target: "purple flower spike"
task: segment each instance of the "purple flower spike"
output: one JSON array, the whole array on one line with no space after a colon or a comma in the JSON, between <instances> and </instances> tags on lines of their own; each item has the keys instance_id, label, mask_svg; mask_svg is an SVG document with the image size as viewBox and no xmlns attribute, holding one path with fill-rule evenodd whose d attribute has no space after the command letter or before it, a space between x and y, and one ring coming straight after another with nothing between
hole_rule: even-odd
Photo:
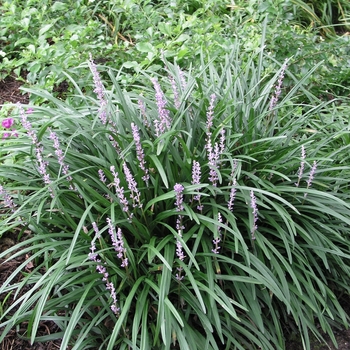
<instances>
[{"instance_id":1,"label":"purple flower spike","mask_svg":"<svg viewBox=\"0 0 350 350\"><path fill-rule=\"evenodd\" d=\"M118 258L122 260L121 268L122 267L127 267L128 265L128 259L126 256L126 250L124 246L124 243L121 229L119 227L115 235L115 230L114 226L113 226L110 218L107 218L107 222L109 227L108 231L112 241L112 245L113 245L115 250L118 254L117 255Z\"/></svg>"},{"instance_id":2,"label":"purple flower spike","mask_svg":"<svg viewBox=\"0 0 350 350\"><path fill-rule=\"evenodd\" d=\"M95 232L95 236L91 243L90 252L88 255L89 260L93 261L97 263L96 267L96 271L102 275L102 281L105 282L106 288L109 291L113 301L111 307L111 309L115 315L119 316L120 310L121 309L117 307L117 300L115 288L113 283L108 280L109 275L106 268L101 262L96 252L96 248L95 241L100 238L100 234L97 226L95 222L93 222L92 225Z\"/></svg>"},{"instance_id":3,"label":"purple flower spike","mask_svg":"<svg viewBox=\"0 0 350 350\"><path fill-rule=\"evenodd\" d=\"M301 148L301 161L300 166L298 170L298 180L296 184L295 182L296 187L298 187L300 183L301 179L303 175L305 164L306 155L304 145L302 145Z\"/></svg>"},{"instance_id":4,"label":"purple flower spike","mask_svg":"<svg viewBox=\"0 0 350 350\"><path fill-rule=\"evenodd\" d=\"M221 137L221 144L215 143L213 148L211 137L212 135L211 129L213 125L214 111L214 104L217 96L213 93L210 97L210 103L207 112L206 135L206 143L205 147L207 155L209 167L210 168L209 173L209 180L213 186L217 186L217 182L219 179L216 168L218 167L219 160L220 154L220 149L224 150L224 133Z\"/></svg>"},{"instance_id":5,"label":"purple flower spike","mask_svg":"<svg viewBox=\"0 0 350 350\"><path fill-rule=\"evenodd\" d=\"M184 189L183 185L179 184L175 184L174 189L174 190L176 194L176 200L175 204L176 208L177 211L181 211L184 210L183 203L183 193Z\"/></svg>"},{"instance_id":6,"label":"purple flower spike","mask_svg":"<svg viewBox=\"0 0 350 350\"><path fill-rule=\"evenodd\" d=\"M137 187L137 184L130 170L127 166L127 165L125 161L123 164L123 170L126 177L126 180L128 184L128 187L130 191L130 198L132 199L133 203L133 207L137 207L141 208L142 206L141 202L140 201L140 196L141 196L140 192Z\"/></svg>"},{"instance_id":7,"label":"purple flower spike","mask_svg":"<svg viewBox=\"0 0 350 350\"><path fill-rule=\"evenodd\" d=\"M274 109L276 106L281 93L281 89L285 73L285 72L287 68L287 60L288 62L287 58L282 66L278 81L276 86L275 89L274 95L272 97L270 103L270 110Z\"/></svg>"},{"instance_id":8,"label":"purple flower spike","mask_svg":"<svg viewBox=\"0 0 350 350\"><path fill-rule=\"evenodd\" d=\"M220 249L221 247L219 245L221 241L221 228L219 225L217 228L217 237L213 239L214 249L213 247L212 251L214 254L219 254ZM221 223L222 223L222 218L221 213L218 213L218 222Z\"/></svg>"},{"instance_id":9,"label":"purple flower spike","mask_svg":"<svg viewBox=\"0 0 350 350\"><path fill-rule=\"evenodd\" d=\"M216 98L216 95L214 94L213 93L210 97L209 108L208 106L207 115L207 125L206 123L207 132L209 133L211 128L213 125L214 110L214 106ZM211 132L210 135L211 137Z\"/></svg>"},{"instance_id":10,"label":"purple flower spike","mask_svg":"<svg viewBox=\"0 0 350 350\"><path fill-rule=\"evenodd\" d=\"M96 94L99 101L100 105L98 113L100 119L103 125L107 125L107 114L106 110L107 106L107 101L105 97L105 90L96 65L93 60L92 57L91 52L90 55L89 66L93 76L93 78L95 87L94 91Z\"/></svg>"},{"instance_id":11,"label":"purple flower spike","mask_svg":"<svg viewBox=\"0 0 350 350\"><path fill-rule=\"evenodd\" d=\"M307 183L307 189L311 187L313 179L314 179L315 174L317 167L317 162L315 161L314 160L313 165L310 171L309 177ZM307 194L306 192L304 195L304 198L306 198Z\"/></svg>"},{"instance_id":12,"label":"purple flower spike","mask_svg":"<svg viewBox=\"0 0 350 350\"><path fill-rule=\"evenodd\" d=\"M251 236L254 241L256 239L255 234L255 233L258 228L257 224L258 218L258 209L256 201L256 198L252 189L250 192L250 196L251 200L250 205L253 210L252 209L253 219L253 225L251 231Z\"/></svg>"},{"instance_id":13,"label":"purple flower spike","mask_svg":"<svg viewBox=\"0 0 350 350\"><path fill-rule=\"evenodd\" d=\"M150 177L148 168L146 166L145 157L143 149L141 143L141 141L138 127L133 123L131 123L132 132L135 143L136 149L136 153L140 168L145 174L142 178L145 182L148 187L148 182Z\"/></svg>"},{"instance_id":14,"label":"purple flower spike","mask_svg":"<svg viewBox=\"0 0 350 350\"><path fill-rule=\"evenodd\" d=\"M115 188L116 193L120 201L120 202L123 206L123 211L128 213L129 211L129 204L124 194L124 188L120 186L120 180L118 174L115 170L115 167L111 165L110 170L111 172L114 177L114 181L113 184Z\"/></svg>"},{"instance_id":15,"label":"purple flower spike","mask_svg":"<svg viewBox=\"0 0 350 350\"><path fill-rule=\"evenodd\" d=\"M15 204L12 199L12 198L8 192L6 191L2 185L0 185L0 196L4 197L3 198L3 203L4 207L10 208L11 210L11 212L15 212L16 205Z\"/></svg>"},{"instance_id":16,"label":"purple flower spike","mask_svg":"<svg viewBox=\"0 0 350 350\"><path fill-rule=\"evenodd\" d=\"M169 78L171 85L173 93L174 99L174 105L176 109L179 109L180 105L179 94L177 87L176 82L173 76L171 75Z\"/></svg>"},{"instance_id":17,"label":"purple flower spike","mask_svg":"<svg viewBox=\"0 0 350 350\"><path fill-rule=\"evenodd\" d=\"M30 122L28 121L27 114L31 114L33 111L32 107L28 109L26 113L20 103L17 103L17 107L19 108L19 112L23 128L27 131L28 136L32 139L32 143L36 145L38 144L37 136L35 132L32 128L32 126Z\"/></svg>"},{"instance_id":18,"label":"purple flower spike","mask_svg":"<svg viewBox=\"0 0 350 350\"><path fill-rule=\"evenodd\" d=\"M314 160L313 165L310 172L308 181L307 182L307 188L311 187L317 167L317 162L315 161Z\"/></svg>"},{"instance_id":19,"label":"purple flower spike","mask_svg":"<svg viewBox=\"0 0 350 350\"><path fill-rule=\"evenodd\" d=\"M151 125L148 120L146 110L146 106L144 102L140 99L138 101L138 105L141 112L142 117L144 125L149 129L151 128Z\"/></svg>"},{"instance_id":20,"label":"purple flower spike","mask_svg":"<svg viewBox=\"0 0 350 350\"><path fill-rule=\"evenodd\" d=\"M192 179L191 183L194 185L198 185L200 184L201 176L201 170L200 163L194 160L193 162L192 169ZM201 194L200 193L199 188L197 191L197 194L193 196L193 200L197 201L199 203L197 207L197 208L200 212L203 208L203 207L200 203Z\"/></svg>"},{"instance_id":21,"label":"purple flower spike","mask_svg":"<svg viewBox=\"0 0 350 350\"><path fill-rule=\"evenodd\" d=\"M64 155L63 151L60 146L59 140L56 134L56 133L51 130L50 131L50 139L53 140L54 143L55 153L58 159L58 163L60 164L62 168L62 172L64 175L68 175L67 178L68 181L72 181L73 179L69 174L68 176L69 170L69 165L64 162L65 155ZM72 186L71 185L72 189L76 189Z\"/></svg>"},{"instance_id":22,"label":"purple flower spike","mask_svg":"<svg viewBox=\"0 0 350 350\"><path fill-rule=\"evenodd\" d=\"M48 161L43 160L43 147L39 141L35 132L32 128L31 123L27 120L27 116L22 107L20 103L17 103L17 107L19 108L19 112L22 124L22 125L27 132L27 135L32 138L32 142L35 146L35 151L37 160L38 170L42 176L45 184L49 186L48 189L52 198L54 198L52 187L50 186L52 182L49 175L47 171ZM26 114L30 114L32 112L28 113L29 109L28 109Z\"/></svg>"},{"instance_id":23,"label":"purple flower spike","mask_svg":"<svg viewBox=\"0 0 350 350\"><path fill-rule=\"evenodd\" d=\"M159 120L155 121L156 136L158 137L159 136L171 128L171 122L169 110L168 111L165 107L167 103L163 92L161 89L159 82L155 79L151 79L152 83L153 83L156 94L155 96L158 109L158 116Z\"/></svg>"},{"instance_id":24,"label":"purple flower spike","mask_svg":"<svg viewBox=\"0 0 350 350\"><path fill-rule=\"evenodd\" d=\"M104 173L102 169L99 169L98 172L99 178L102 183L106 183L106 178Z\"/></svg>"},{"instance_id":25,"label":"purple flower spike","mask_svg":"<svg viewBox=\"0 0 350 350\"><path fill-rule=\"evenodd\" d=\"M219 254L220 249L221 247L219 245L221 241L221 239L222 238L218 237L214 239L213 238L214 249L212 249L212 252L215 254Z\"/></svg>"},{"instance_id":26,"label":"purple flower spike","mask_svg":"<svg viewBox=\"0 0 350 350\"><path fill-rule=\"evenodd\" d=\"M231 211L233 211L235 197L236 195L236 186L237 182L235 177L232 182L232 186L230 191L230 195L228 203L228 209Z\"/></svg>"},{"instance_id":27,"label":"purple flower spike","mask_svg":"<svg viewBox=\"0 0 350 350\"><path fill-rule=\"evenodd\" d=\"M220 134L220 142L219 146L220 150L219 151L220 155L224 153L225 147L225 129L221 129Z\"/></svg>"},{"instance_id":28,"label":"purple flower spike","mask_svg":"<svg viewBox=\"0 0 350 350\"><path fill-rule=\"evenodd\" d=\"M174 190L176 194L176 201L175 203L176 211L180 211L184 210L183 203L183 193L184 189L183 185L179 184L175 184L174 189ZM176 242L176 254L178 258L182 261L186 258L183 252L183 248L181 243L179 239L177 237ZM179 214L176 223L176 227L179 237L182 237L182 231L184 230L184 226L182 224L183 216ZM179 273L176 274L176 279L180 281L184 277L181 274L182 268L178 268Z\"/></svg>"}]
</instances>

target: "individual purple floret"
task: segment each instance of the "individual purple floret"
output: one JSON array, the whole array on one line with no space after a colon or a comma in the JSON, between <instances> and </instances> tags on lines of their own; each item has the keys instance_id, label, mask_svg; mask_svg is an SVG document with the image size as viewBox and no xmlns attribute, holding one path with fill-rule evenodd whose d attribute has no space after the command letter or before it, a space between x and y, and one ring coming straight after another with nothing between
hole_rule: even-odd
<instances>
[{"instance_id":1,"label":"individual purple floret","mask_svg":"<svg viewBox=\"0 0 350 350\"><path fill-rule=\"evenodd\" d=\"M250 192L251 203L250 201L250 206L253 210L252 209L253 219L253 223L251 231L251 236L254 241L256 239L255 234L255 233L258 228L257 224L258 218L258 209L256 201L256 198L252 189Z\"/></svg>"},{"instance_id":2,"label":"individual purple floret","mask_svg":"<svg viewBox=\"0 0 350 350\"><path fill-rule=\"evenodd\" d=\"M275 88L274 94L271 99L269 109L271 110L275 108L276 106L281 93L281 89L285 73L287 66L287 62L288 60L286 59L283 64L280 72L278 81Z\"/></svg>"},{"instance_id":3,"label":"individual purple floret","mask_svg":"<svg viewBox=\"0 0 350 350\"><path fill-rule=\"evenodd\" d=\"M121 268L122 267L127 267L128 265L128 259L126 256L126 250L124 246L124 243L121 229L119 228L118 227L116 234L115 232L115 228L112 223L110 218L107 218L107 221L109 229L108 231L112 241L112 244L114 248L117 253L117 257L122 260Z\"/></svg>"},{"instance_id":4,"label":"individual purple floret","mask_svg":"<svg viewBox=\"0 0 350 350\"><path fill-rule=\"evenodd\" d=\"M158 109L158 116L159 120L155 121L156 137L157 135L157 137L161 135L166 131L170 130L171 126L170 112L165 107L167 103L163 92L161 89L159 82L155 79L151 79L152 82L154 86L156 93L155 98L156 96L156 102Z\"/></svg>"},{"instance_id":5,"label":"individual purple floret","mask_svg":"<svg viewBox=\"0 0 350 350\"><path fill-rule=\"evenodd\" d=\"M133 123L131 123L132 132L136 148L136 155L139 162L139 166L142 171L144 172L144 176L142 178L143 180L146 184L148 187L148 182L150 177L148 168L146 166L145 157L143 149L141 143L141 141L138 127Z\"/></svg>"},{"instance_id":6,"label":"individual purple floret","mask_svg":"<svg viewBox=\"0 0 350 350\"><path fill-rule=\"evenodd\" d=\"M94 91L96 94L99 101L99 105L100 105L98 113L98 115L103 125L107 125L107 101L105 97L105 90L96 65L95 64L90 53L89 67L93 75L94 87L95 85Z\"/></svg>"}]
</instances>

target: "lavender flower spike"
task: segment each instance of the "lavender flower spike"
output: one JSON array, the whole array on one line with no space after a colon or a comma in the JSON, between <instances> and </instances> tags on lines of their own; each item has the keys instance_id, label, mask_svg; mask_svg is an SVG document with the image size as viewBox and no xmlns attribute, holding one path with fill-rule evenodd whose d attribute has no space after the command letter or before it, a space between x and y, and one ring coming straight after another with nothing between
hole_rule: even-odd
<instances>
[{"instance_id":1,"label":"lavender flower spike","mask_svg":"<svg viewBox=\"0 0 350 350\"><path fill-rule=\"evenodd\" d=\"M305 165L305 161L306 155L304 145L302 145L301 148L301 161L300 166L298 170L298 180L296 184L295 182L296 187L298 187L300 183L301 179L303 175Z\"/></svg>"},{"instance_id":2,"label":"lavender flower spike","mask_svg":"<svg viewBox=\"0 0 350 350\"><path fill-rule=\"evenodd\" d=\"M201 174L201 169L200 164L199 162L194 160L193 162L192 169L192 179L191 183L194 185L198 185L200 184ZM201 194L200 193L199 188L197 191L197 194L193 196L193 200L197 201L199 204L197 205L197 209L200 211L202 211L203 207L200 203Z\"/></svg>"},{"instance_id":3,"label":"lavender flower spike","mask_svg":"<svg viewBox=\"0 0 350 350\"><path fill-rule=\"evenodd\" d=\"M112 298L113 302L110 308L113 312L115 314L119 317L120 309L117 305L117 300L115 288L113 283L108 280L109 275L106 268L101 262L96 252L96 247L95 242L100 236L100 234L97 226L95 222L93 222L92 225L95 232L95 236L92 241L91 243L90 252L88 255L89 260L93 261L97 263L96 267L96 271L99 272L102 276L102 281L105 282L106 288L106 290L109 290Z\"/></svg>"},{"instance_id":4,"label":"lavender flower spike","mask_svg":"<svg viewBox=\"0 0 350 350\"><path fill-rule=\"evenodd\" d=\"M107 221L109 229L108 231L112 241L112 245L113 245L115 250L118 254L117 255L118 258L122 260L121 268L122 267L127 267L128 265L128 259L126 256L126 250L124 246L124 243L122 233L120 228L119 227L115 236L115 230L114 226L113 226L110 218L107 218Z\"/></svg>"},{"instance_id":5,"label":"lavender flower spike","mask_svg":"<svg viewBox=\"0 0 350 350\"><path fill-rule=\"evenodd\" d=\"M309 177L307 183L307 189L311 187L313 179L314 179L315 174L317 167L317 162L315 161L314 160L313 165L310 171ZM307 194L306 192L304 195L304 198L306 198Z\"/></svg>"},{"instance_id":6,"label":"lavender flower spike","mask_svg":"<svg viewBox=\"0 0 350 350\"><path fill-rule=\"evenodd\" d=\"M232 186L230 191L230 195L228 203L228 209L231 211L233 211L235 197L236 195L236 186L237 182L235 177L232 182Z\"/></svg>"},{"instance_id":7,"label":"lavender flower spike","mask_svg":"<svg viewBox=\"0 0 350 350\"><path fill-rule=\"evenodd\" d=\"M176 201L175 203L176 211L180 211L184 210L183 203L183 193L184 187L180 184L175 184L174 189L174 190L176 194ZM179 239L177 237L176 242L176 254L178 258L182 261L186 258L183 252L183 248L181 243ZM182 222L183 216L179 214L176 223L176 227L179 237L182 237L182 232L184 228L183 224L182 226ZM181 276L182 268L178 268L179 273L176 274L176 279L180 281L184 278Z\"/></svg>"},{"instance_id":8,"label":"lavender flower spike","mask_svg":"<svg viewBox=\"0 0 350 350\"><path fill-rule=\"evenodd\" d=\"M165 131L170 130L171 126L170 112L165 107L167 103L164 94L161 89L159 82L155 79L151 79L152 83L153 83L156 94L155 96L158 109L158 115L159 121L155 122L156 131L156 135L157 137L164 133Z\"/></svg>"},{"instance_id":9,"label":"lavender flower spike","mask_svg":"<svg viewBox=\"0 0 350 350\"><path fill-rule=\"evenodd\" d=\"M269 109L271 110L275 108L276 106L281 93L281 89L285 73L285 72L287 68L287 60L288 62L287 58L282 66L279 76L279 78L276 86L275 89L274 95L272 96Z\"/></svg>"},{"instance_id":10,"label":"lavender flower spike","mask_svg":"<svg viewBox=\"0 0 350 350\"><path fill-rule=\"evenodd\" d=\"M219 244L221 241L221 230L220 226L218 226L217 231L217 237L213 239L214 249L212 249L212 252L215 254L219 254L220 248ZM218 213L218 222L221 223L222 223L222 218L221 213Z\"/></svg>"},{"instance_id":11,"label":"lavender flower spike","mask_svg":"<svg viewBox=\"0 0 350 350\"><path fill-rule=\"evenodd\" d=\"M252 212L253 216L253 223L251 231L251 234L252 240L256 240L255 233L258 228L257 224L258 218L258 210L256 200L256 198L252 189L250 192L250 196L251 200L250 205L253 210Z\"/></svg>"},{"instance_id":12,"label":"lavender flower spike","mask_svg":"<svg viewBox=\"0 0 350 350\"><path fill-rule=\"evenodd\" d=\"M91 53L90 54L89 66L93 76L93 78L95 87L94 91L96 94L100 105L98 113L100 119L103 125L107 125L107 114L106 109L107 105L107 101L105 97L104 87L99 74L97 67L93 61Z\"/></svg>"},{"instance_id":13,"label":"lavender flower spike","mask_svg":"<svg viewBox=\"0 0 350 350\"><path fill-rule=\"evenodd\" d=\"M136 153L140 168L145 174L142 178L145 182L148 187L148 182L150 177L148 168L146 166L145 157L143 149L141 143L141 141L138 127L133 123L131 123L132 132L136 148Z\"/></svg>"},{"instance_id":14,"label":"lavender flower spike","mask_svg":"<svg viewBox=\"0 0 350 350\"><path fill-rule=\"evenodd\" d=\"M308 181L307 182L307 188L311 187L317 167L317 162L315 161L314 160L313 165L310 172Z\"/></svg>"},{"instance_id":15,"label":"lavender flower spike","mask_svg":"<svg viewBox=\"0 0 350 350\"><path fill-rule=\"evenodd\" d=\"M207 112L207 125L206 123L207 132L209 133L212 126L213 126L214 108L214 104L216 99L216 95L215 94L211 94L210 99L209 106ZM211 132L210 135L211 137Z\"/></svg>"},{"instance_id":16,"label":"lavender flower spike","mask_svg":"<svg viewBox=\"0 0 350 350\"><path fill-rule=\"evenodd\" d=\"M184 189L183 185L179 184L175 184L174 189L174 190L176 194L176 200L175 204L176 208L177 211L181 211L184 209L183 204L183 193Z\"/></svg>"},{"instance_id":17,"label":"lavender flower spike","mask_svg":"<svg viewBox=\"0 0 350 350\"><path fill-rule=\"evenodd\" d=\"M0 196L2 196L4 200L4 207L11 209L11 212L15 212L16 206L16 205L13 201L11 196L10 195L4 188L1 184L0 187Z\"/></svg>"},{"instance_id":18,"label":"lavender flower spike","mask_svg":"<svg viewBox=\"0 0 350 350\"><path fill-rule=\"evenodd\" d=\"M68 181L72 181L73 180L71 176L69 175L68 174L69 169L69 165L64 162L65 155L64 154L60 146L59 140L57 134L50 129L49 128L50 134L50 139L53 140L54 143L55 153L58 159L58 162L62 168L62 172L64 175L68 175L67 178ZM72 185L70 189L74 189Z\"/></svg>"},{"instance_id":19,"label":"lavender flower spike","mask_svg":"<svg viewBox=\"0 0 350 350\"><path fill-rule=\"evenodd\" d=\"M132 199L133 203L133 207L137 207L141 208L142 206L141 202L140 201L140 196L141 196L140 192L137 187L137 184L127 165L125 161L123 164L123 170L126 177L126 180L128 184L128 187L130 191L130 198Z\"/></svg>"},{"instance_id":20,"label":"lavender flower spike","mask_svg":"<svg viewBox=\"0 0 350 350\"><path fill-rule=\"evenodd\" d=\"M111 165L110 170L111 172L114 177L114 181L113 184L115 188L116 193L120 201L120 202L123 206L123 211L128 213L129 211L129 204L124 194L124 188L120 186L120 180L118 174L115 170L115 167Z\"/></svg>"}]
</instances>

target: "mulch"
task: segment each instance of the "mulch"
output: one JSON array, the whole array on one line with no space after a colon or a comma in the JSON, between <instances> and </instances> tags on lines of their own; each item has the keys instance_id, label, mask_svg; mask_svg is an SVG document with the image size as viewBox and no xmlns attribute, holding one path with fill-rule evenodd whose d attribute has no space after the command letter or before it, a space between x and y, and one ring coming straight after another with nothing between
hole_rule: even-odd
<instances>
[{"instance_id":1,"label":"mulch","mask_svg":"<svg viewBox=\"0 0 350 350\"><path fill-rule=\"evenodd\" d=\"M25 337L26 325L21 323L18 328L10 331L0 345L0 350L53 350L60 349L60 341L59 339L43 343L38 343L31 344ZM29 100L28 94L24 94L19 90L23 83L17 79L13 74L0 81L0 106L6 102L28 104ZM350 350L350 329L347 330L335 331L336 337L338 344L338 349L329 340L327 345L321 345L318 341L314 341L311 345L311 350ZM21 256L9 262L4 262L6 259L0 259L0 286L4 283L9 275L25 260L25 256ZM39 323L38 336L43 336L59 332L60 330L54 322L49 321ZM300 342L290 341L286 343L286 350L304 350ZM343 303L344 308L350 316L350 298L346 297ZM2 237L2 246L5 247L4 238L15 241L17 237ZM3 306L5 308L12 304L10 297ZM7 295L0 295L0 306L4 301ZM0 252L1 250L1 240L0 242ZM66 89L66 86L60 88ZM21 275L17 277L20 279Z\"/></svg>"}]
</instances>

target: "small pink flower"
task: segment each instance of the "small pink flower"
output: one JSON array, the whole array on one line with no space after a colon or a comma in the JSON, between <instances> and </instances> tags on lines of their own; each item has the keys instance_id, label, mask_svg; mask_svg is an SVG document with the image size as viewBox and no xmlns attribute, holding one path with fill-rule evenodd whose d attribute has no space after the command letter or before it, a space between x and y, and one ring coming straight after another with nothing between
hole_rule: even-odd
<instances>
[{"instance_id":1,"label":"small pink flower","mask_svg":"<svg viewBox=\"0 0 350 350\"><path fill-rule=\"evenodd\" d=\"M14 123L14 119L12 118L7 118L2 121L2 126L7 129L11 128Z\"/></svg>"}]
</instances>

